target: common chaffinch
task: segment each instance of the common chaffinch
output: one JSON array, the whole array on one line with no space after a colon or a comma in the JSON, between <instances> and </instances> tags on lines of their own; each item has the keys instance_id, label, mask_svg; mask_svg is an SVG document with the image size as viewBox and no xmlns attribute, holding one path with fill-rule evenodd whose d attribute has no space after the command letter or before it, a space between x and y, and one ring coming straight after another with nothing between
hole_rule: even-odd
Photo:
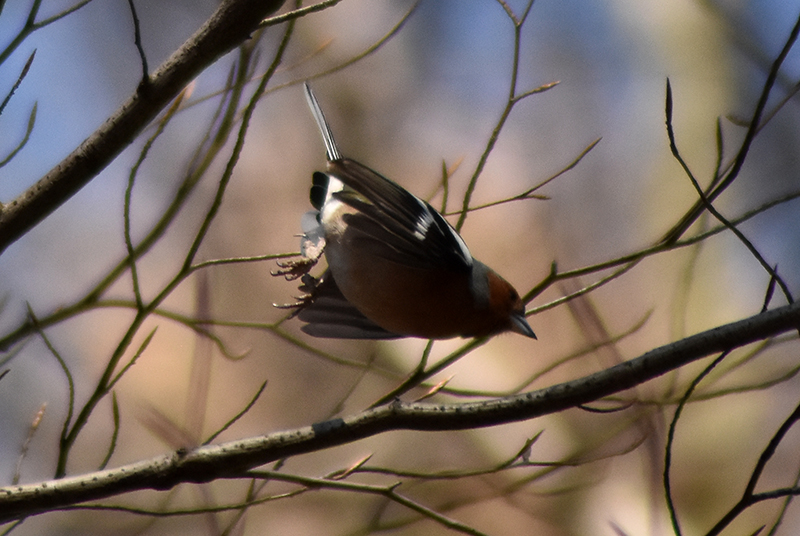
<instances>
[{"instance_id":1,"label":"common chaffinch","mask_svg":"<svg viewBox=\"0 0 800 536\"><path fill-rule=\"evenodd\" d=\"M305 214L302 220L302 261L282 264L274 275L284 275L289 279L303 278L302 290L308 293L297 306L296 316L306 323L301 329L314 337L384 339L412 336L435 339L488 336L510 330L536 339L525 317L524 305L516 290L493 270L473 257L462 238L440 213L429 204L373 170L341 155L320 106L307 83L305 89L308 103L321 132L327 153L327 172L314 172L310 197L315 210ZM324 252L329 268L318 280L307 273Z\"/></svg>"}]
</instances>

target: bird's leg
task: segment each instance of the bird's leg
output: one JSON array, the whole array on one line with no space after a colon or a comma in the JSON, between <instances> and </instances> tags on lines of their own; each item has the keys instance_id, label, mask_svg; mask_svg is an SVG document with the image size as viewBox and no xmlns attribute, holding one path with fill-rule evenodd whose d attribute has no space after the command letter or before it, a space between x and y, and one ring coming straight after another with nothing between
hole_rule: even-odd
<instances>
[{"instance_id":1,"label":"bird's leg","mask_svg":"<svg viewBox=\"0 0 800 536\"><path fill-rule=\"evenodd\" d=\"M284 276L287 281L292 281L307 275L310 270L316 265L324 252L325 246L325 242L324 238L320 238L314 241L303 235L301 245L302 257L298 259L294 259L284 262L277 261L279 269L271 272L272 276Z\"/></svg>"},{"instance_id":2,"label":"bird's leg","mask_svg":"<svg viewBox=\"0 0 800 536\"><path fill-rule=\"evenodd\" d=\"M276 308L289 309L296 308L292 316L298 313L303 306L313 301L315 292L320 280L308 274L323 255L326 243L324 237L318 237L314 240L302 234L301 245L301 258L277 263L279 269L271 272L272 276L284 276L286 280L291 281L300 278L302 283L298 288L304 294L295 297L297 301L289 304L273 304Z\"/></svg>"}]
</instances>

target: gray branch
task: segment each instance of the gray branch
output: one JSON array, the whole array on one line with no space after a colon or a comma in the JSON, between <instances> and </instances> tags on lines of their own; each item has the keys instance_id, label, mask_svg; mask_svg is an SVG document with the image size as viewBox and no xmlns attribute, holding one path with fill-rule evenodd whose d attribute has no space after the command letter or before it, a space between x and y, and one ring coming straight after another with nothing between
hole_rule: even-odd
<instances>
[{"instance_id":1,"label":"gray branch","mask_svg":"<svg viewBox=\"0 0 800 536\"><path fill-rule=\"evenodd\" d=\"M142 489L167 490L181 483L199 483L221 478L240 478L246 470L280 459L348 443L391 430L443 431L492 426L526 420L588 403L647 381L698 359L800 328L800 304L795 303L700 333L650 351L639 357L580 379L536 391L503 398L470 403L452 404L405 403L398 401L343 418L338 418L297 429L179 452L109 470L34 484L0 488L0 523L52 510Z\"/></svg>"},{"instance_id":2,"label":"gray branch","mask_svg":"<svg viewBox=\"0 0 800 536\"><path fill-rule=\"evenodd\" d=\"M0 206L0 255L9 246L62 204L112 162L180 91L203 70L248 38L266 16L280 7L284 0L224 0L205 24L150 76L140 84L132 96L92 134L69 155L35 184L13 201Z\"/></svg>"}]
</instances>

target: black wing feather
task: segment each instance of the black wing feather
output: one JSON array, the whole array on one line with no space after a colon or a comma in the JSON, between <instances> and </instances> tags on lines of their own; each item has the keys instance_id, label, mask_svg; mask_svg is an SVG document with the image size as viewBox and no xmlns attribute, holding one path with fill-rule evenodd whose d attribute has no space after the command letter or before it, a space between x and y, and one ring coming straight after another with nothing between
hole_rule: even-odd
<instances>
[{"instance_id":1,"label":"black wing feather","mask_svg":"<svg viewBox=\"0 0 800 536\"><path fill-rule=\"evenodd\" d=\"M393 248L409 256L408 260L415 259L415 265L466 270L472 269L472 258L463 241L453 228L433 207L382 175L352 160L346 158L328 163L330 173L358 195L344 191L333 194L336 198L358 210L359 214L348 215L347 225L355 225L358 229L380 241L389 240Z\"/></svg>"}]
</instances>

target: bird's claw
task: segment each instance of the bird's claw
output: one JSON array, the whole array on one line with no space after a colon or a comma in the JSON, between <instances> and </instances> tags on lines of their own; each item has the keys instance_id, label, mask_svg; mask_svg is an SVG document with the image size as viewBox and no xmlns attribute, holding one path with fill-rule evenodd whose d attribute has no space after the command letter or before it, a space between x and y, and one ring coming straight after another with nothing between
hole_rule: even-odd
<instances>
[{"instance_id":1,"label":"bird's claw","mask_svg":"<svg viewBox=\"0 0 800 536\"><path fill-rule=\"evenodd\" d=\"M287 281L293 281L306 275L317 263L324 252L325 242L321 239L316 242L304 237L301 245L302 257L298 259L292 259L285 262L276 261L278 268L270 273L274 276L284 276Z\"/></svg>"},{"instance_id":2,"label":"bird's claw","mask_svg":"<svg viewBox=\"0 0 800 536\"><path fill-rule=\"evenodd\" d=\"M287 281L293 281L307 274L316 264L318 259L316 259L303 257L298 259L294 259L284 262L277 262L278 268L279 269L271 271L271 276L284 276Z\"/></svg>"},{"instance_id":3,"label":"bird's claw","mask_svg":"<svg viewBox=\"0 0 800 536\"><path fill-rule=\"evenodd\" d=\"M273 303L273 306L280 309L296 309L290 317L293 317L306 305L314 301L316 289L320 281L319 279L314 277L307 273L290 278L287 275L287 280L293 280L301 277L302 284L297 288L305 294L295 297L296 302L287 304L283 304Z\"/></svg>"}]
</instances>

